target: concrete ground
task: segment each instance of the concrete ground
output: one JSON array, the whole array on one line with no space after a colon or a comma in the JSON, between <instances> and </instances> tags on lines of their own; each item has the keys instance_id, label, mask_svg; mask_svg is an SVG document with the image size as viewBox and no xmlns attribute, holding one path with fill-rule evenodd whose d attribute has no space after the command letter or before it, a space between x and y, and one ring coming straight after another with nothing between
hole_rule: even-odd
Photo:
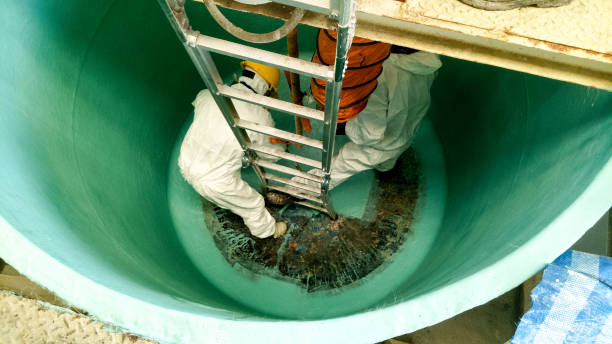
<instances>
[{"instance_id":1,"label":"concrete ground","mask_svg":"<svg viewBox=\"0 0 612 344\"><path fill-rule=\"evenodd\" d=\"M45 289L37 285L19 273L0 259L0 344L46 344L50 343L65 344L155 344L155 342L128 334L111 325L101 323L80 310L69 306L61 299Z\"/></svg>"},{"instance_id":2,"label":"concrete ground","mask_svg":"<svg viewBox=\"0 0 612 344\"><path fill-rule=\"evenodd\" d=\"M398 342L409 344L451 343L456 344L503 344L511 339L515 331L521 312L521 290L517 288L489 302L438 324L395 338Z\"/></svg>"}]
</instances>

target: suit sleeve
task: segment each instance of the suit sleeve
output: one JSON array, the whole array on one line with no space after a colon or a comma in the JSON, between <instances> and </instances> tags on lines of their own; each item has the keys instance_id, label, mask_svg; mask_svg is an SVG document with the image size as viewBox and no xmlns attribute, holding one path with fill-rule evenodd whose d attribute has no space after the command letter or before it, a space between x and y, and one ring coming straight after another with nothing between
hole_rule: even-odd
<instances>
[{"instance_id":1,"label":"suit sleeve","mask_svg":"<svg viewBox=\"0 0 612 344\"><path fill-rule=\"evenodd\" d=\"M352 142L361 145L373 145L381 141L384 137L387 125L387 121L388 107L389 103L387 86L385 81L380 79L377 87L370 97L367 105L363 111L357 115L354 119L347 122L346 129L346 133Z\"/></svg>"}]
</instances>

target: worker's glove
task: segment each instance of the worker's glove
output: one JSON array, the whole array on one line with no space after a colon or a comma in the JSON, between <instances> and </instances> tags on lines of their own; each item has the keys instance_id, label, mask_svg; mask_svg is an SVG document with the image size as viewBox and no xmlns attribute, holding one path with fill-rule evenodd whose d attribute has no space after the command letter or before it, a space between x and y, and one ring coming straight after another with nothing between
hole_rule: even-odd
<instances>
[{"instance_id":1,"label":"worker's glove","mask_svg":"<svg viewBox=\"0 0 612 344\"><path fill-rule=\"evenodd\" d=\"M286 234L287 230L287 224L284 222L276 222L275 227L275 231L273 235L274 238L277 238Z\"/></svg>"}]
</instances>

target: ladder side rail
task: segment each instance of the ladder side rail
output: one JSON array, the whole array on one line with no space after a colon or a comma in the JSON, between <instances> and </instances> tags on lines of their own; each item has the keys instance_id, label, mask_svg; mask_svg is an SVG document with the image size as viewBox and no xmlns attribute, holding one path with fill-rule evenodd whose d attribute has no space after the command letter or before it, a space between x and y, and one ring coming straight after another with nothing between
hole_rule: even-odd
<instances>
[{"instance_id":1,"label":"ladder side rail","mask_svg":"<svg viewBox=\"0 0 612 344\"><path fill-rule=\"evenodd\" d=\"M339 109L343 79L347 64L347 56L351 43L349 39L352 34L350 27L351 14L354 9L353 0L343 1L339 1L335 0L331 3L341 6L339 10L341 15L338 22L336 45L336 54L333 81L326 82L323 142L324 142L324 150L323 169L325 173L329 173L331 168L331 162L335 141L335 135L337 124L337 117Z\"/></svg>"},{"instance_id":2,"label":"ladder side rail","mask_svg":"<svg viewBox=\"0 0 612 344\"><path fill-rule=\"evenodd\" d=\"M329 174L331 169L331 160L332 160L335 141L335 134L337 127L337 116L339 105L342 81L338 82L326 82L325 101L325 115L323 131L323 151L322 168L325 174ZM336 110L333 110L335 104Z\"/></svg>"},{"instance_id":3,"label":"ladder side rail","mask_svg":"<svg viewBox=\"0 0 612 344\"><path fill-rule=\"evenodd\" d=\"M185 0L159 0L157 1L179 39L181 43L186 43L186 37L185 33L189 28L189 22L185 12L184 7Z\"/></svg>"},{"instance_id":4,"label":"ladder side rail","mask_svg":"<svg viewBox=\"0 0 612 344\"><path fill-rule=\"evenodd\" d=\"M328 195L330 183L331 163L334 151L337 122L342 86L342 82L347 65L347 55L351 44L354 25L351 26L351 20L354 19L355 4L353 0L337 1L333 0L331 6L339 6L331 11L338 10L338 21L336 45L336 54L333 81L326 81L325 102L325 110L323 134L323 140L324 144L322 165L324 174L324 181L321 187L321 195L330 216L335 219L337 216L333 209Z\"/></svg>"}]
</instances>

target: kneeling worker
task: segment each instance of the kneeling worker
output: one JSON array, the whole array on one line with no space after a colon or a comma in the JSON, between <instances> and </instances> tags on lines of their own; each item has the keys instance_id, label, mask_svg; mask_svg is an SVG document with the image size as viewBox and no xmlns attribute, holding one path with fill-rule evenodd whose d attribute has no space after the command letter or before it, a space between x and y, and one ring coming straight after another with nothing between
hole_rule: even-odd
<instances>
[{"instance_id":1,"label":"kneeling worker","mask_svg":"<svg viewBox=\"0 0 612 344\"><path fill-rule=\"evenodd\" d=\"M340 150L332 163L330 187L334 187L358 172L370 169L375 169L382 172L391 170L402 153L411 145L420 123L430 107L430 88L436 76L436 72L442 64L438 56L430 53L392 45L390 57L383 63L383 71L378 80L378 86L369 98L367 105L361 113L346 124L346 134L350 140Z\"/></svg>"},{"instance_id":2,"label":"kneeling worker","mask_svg":"<svg viewBox=\"0 0 612 344\"><path fill-rule=\"evenodd\" d=\"M287 226L285 222L276 222L266 209L263 197L245 182L241 179L241 173L243 152L212 96L209 90L201 90L194 101L194 119L182 143L178 162L182 175L202 197L242 217L251 234L259 238L278 237L286 233ZM277 89L280 77L279 69L248 61L241 62L244 71L238 82L230 87L263 95L273 94ZM232 100L240 118L268 126L274 127L274 122L268 110L260 106L240 101ZM247 132L251 142L277 150L284 150L285 146L269 143L269 136L254 132ZM260 158L271 159L275 158L259 154Z\"/></svg>"}]
</instances>

